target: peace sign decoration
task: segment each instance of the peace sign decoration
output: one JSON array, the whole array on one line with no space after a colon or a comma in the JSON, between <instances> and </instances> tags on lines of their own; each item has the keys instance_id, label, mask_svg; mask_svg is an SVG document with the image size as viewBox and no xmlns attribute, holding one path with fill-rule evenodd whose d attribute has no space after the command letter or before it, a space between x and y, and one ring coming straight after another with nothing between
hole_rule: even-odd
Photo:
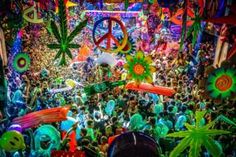
<instances>
[{"instance_id":1,"label":"peace sign decoration","mask_svg":"<svg viewBox=\"0 0 236 157\"><path fill-rule=\"evenodd\" d=\"M95 22L93 30L93 39L96 46L103 51L106 52L116 53L122 50L126 45L128 40L128 36L127 31L125 27L122 23L122 22L117 19L113 17L105 17ZM98 25L104 21L108 21L108 32L100 38L98 39L96 38L96 34L95 34L97 30ZM112 33L112 22L113 22L117 23L120 27L122 31L123 35L124 36L122 41L119 41ZM101 44L105 39L106 41L106 47L102 47ZM116 47L112 47L112 40L115 43Z\"/></svg>"},{"instance_id":2,"label":"peace sign decoration","mask_svg":"<svg viewBox=\"0 0 236 157\"><path fill-rule=\"evenodd\" d=\"M39 23L43 23L43 18L38 18L38 13L36 8L36 4L34 1L34 5L24 10L23 14L23 18L27 21L29 22L38 24ZM32 13L33 13L33 17L31 18L29 14Z\"/></svg>"}]
</instances>

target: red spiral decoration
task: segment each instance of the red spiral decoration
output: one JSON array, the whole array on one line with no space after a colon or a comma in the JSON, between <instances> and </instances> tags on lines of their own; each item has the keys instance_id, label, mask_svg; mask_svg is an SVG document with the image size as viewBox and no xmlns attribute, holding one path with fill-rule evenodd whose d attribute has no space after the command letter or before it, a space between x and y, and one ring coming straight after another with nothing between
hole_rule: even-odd
<instances>
[{"instance_id":1,"label":"red spiral decoration","mask_svg":"<svg viewBox=\"0 0 236 157\"><path fill-rule=\"evenodd\" d=\"M225 91L229 89L232 85L233 81L231 77L227 75L223 75L217 79L215 84L216 88L220 90L221 91Z\"/></svg>"}]
</instances>

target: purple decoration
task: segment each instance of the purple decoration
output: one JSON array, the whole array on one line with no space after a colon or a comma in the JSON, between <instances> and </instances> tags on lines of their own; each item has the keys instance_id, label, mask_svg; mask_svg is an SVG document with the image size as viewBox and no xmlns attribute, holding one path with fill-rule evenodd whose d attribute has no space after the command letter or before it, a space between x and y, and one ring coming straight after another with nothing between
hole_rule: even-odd
<instances>
[{"instance_id":1,"label":"purple decoration","mask_svg":"<svg viewBox=\"0 0 236 157\"><path fill-rule=\"evenodd\" d=\"M14 130L19 132L22 133L22 127L18 124L13 124L6 130L10 131Z\"/></svg>"}]
</instances>

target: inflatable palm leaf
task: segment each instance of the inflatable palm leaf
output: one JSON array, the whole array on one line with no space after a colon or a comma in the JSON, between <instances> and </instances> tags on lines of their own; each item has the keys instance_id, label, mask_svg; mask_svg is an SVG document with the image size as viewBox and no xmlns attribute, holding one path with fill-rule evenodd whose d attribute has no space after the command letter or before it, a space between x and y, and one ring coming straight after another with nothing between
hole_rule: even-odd
<instances>
[{"instance_id":1,"label":"inflatable palm leaf","mask_svg":"<svg viewBox=\"0 0 236 157\"><path fill-rule=\"evenodd\" d=\"M59 65L66 65L66 55L70 58L72 59L72 54L70 50L72 48L77 48L81 47L77 44L71 43L75 36L86 26L87 22L87 20L83 21L72 31L70 35L68 35L67 27L66 8L64 2L64 0L59 0L59 10L60 28L60 32L55 22L53 21L51 21L51 26L52 32L54 35L58 43L56 44L49 44L48 47L52 49L59 49L59 50L56 55L55 58L56 59L60 58L60 62Z\"/></svg>"},{"instance_id":2,"label":"inflatable palm leaf","mask_svg":"<svg viewBox=\"0 0 236 157\"><path fill-rule=\"evenodd\" d=\"M167 137L172 137L183 138L181 141L174 149L170 154L170 157L176 157L180 155L183 151L189 147L189 156L192 157L196 157L200 156L201 148L203 146L206 148L213 157L219 157L222 153L222 152L218 145L214 140L213 137L219 135L231 133L223 130L209 129L214 126L215 122L216 121L213 121L208 124L204 126L202 126L200 122L206 113L206 111L196 111L195 120L196 118L196 125L194 126L187 123L185 125L187 129L187 131L182 131L168 134Z\"/></svg>"},{"instance_id":3,"label":"inflatable palm leaf","mask_svg":"<svg viewBox=\"0 0 236 157\"><path fill-rule=\"evenodd\" d=\"M194 47L197 41L198 34L200 33L202 29L201 26L201 22L202 18L200 17L198 9L196 9L194 15L195 13L195 16L193 20L194 21L192 25L189 29L187 35L188 38L192 33L192 44Z\"/></svg>"}]
</instances>

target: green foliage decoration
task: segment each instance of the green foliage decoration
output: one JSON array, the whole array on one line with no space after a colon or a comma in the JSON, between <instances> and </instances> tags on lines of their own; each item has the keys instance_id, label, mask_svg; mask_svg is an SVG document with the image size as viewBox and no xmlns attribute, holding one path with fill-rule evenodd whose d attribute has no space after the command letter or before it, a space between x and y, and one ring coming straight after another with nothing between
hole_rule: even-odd
<instances>
[{"instance_id":1,"label":"green foliage decoration","mask_svg":"<svg viewBox=\"0 0 236 157\"><path fill-rule=\"evenodd\" d=\"M183 138L170 154L170 157L175 157L180 156L181 153L189 147L189 157L199 157L200 155L201 149L203 145L209 152L213 157L218 157L222 155L222 151L214 140L213 137L219 135L225 134L229 134L230 132L222 130L212 129L211 128L215 125L216 121L217 120L215 120L211 122L206 125L201 126L201 121L206 113L206 111L196 111L195 116L196 122L195 126L191 125L187 123L185 125L187 129L186 131L181 131L168 134L167 137Z\"/></svg>"},{"instance_id":2,"label":"green foliage decoration","mask_svg":"<svg viewBox=\"0 0 236 157\"><path fill-rule=\"evenodd\" d=\"M81 47L77 44L73 43L71 43L72 41L76 36L87 24L87 19L83 21L78 25L75 28L68 36L67 24L66 9L64 2L64 0L59 0L59 10L60 28L60 32L55 22L53 21L51 21L51 26L52 32L58 43L56 44L48 44L48 47L51 49L59 49L54 59L56 60L56 59L60 58L60 62L59 65L66 65L66 55L70 58L72 59L72 54L70 50L71 49Z\"/></svg>"}]
</instances>

